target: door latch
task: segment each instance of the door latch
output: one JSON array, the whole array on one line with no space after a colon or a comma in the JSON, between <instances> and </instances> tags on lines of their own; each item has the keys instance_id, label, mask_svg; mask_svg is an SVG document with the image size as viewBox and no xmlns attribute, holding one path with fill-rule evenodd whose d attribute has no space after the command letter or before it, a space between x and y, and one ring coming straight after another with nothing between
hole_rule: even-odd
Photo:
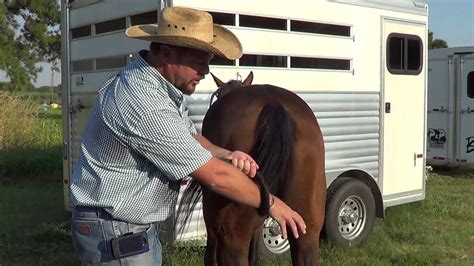
<instances>
[{"instance_id":1,"label":"door latch","mask_svg":"<svg viewBox=\"0 0 474 266\"><path fill-rule=\"evenodd\" d=\"M391 103L390 102L386 102L385 105L385 113L390 113L391 111Z\"/></svg>"}]
</instances>

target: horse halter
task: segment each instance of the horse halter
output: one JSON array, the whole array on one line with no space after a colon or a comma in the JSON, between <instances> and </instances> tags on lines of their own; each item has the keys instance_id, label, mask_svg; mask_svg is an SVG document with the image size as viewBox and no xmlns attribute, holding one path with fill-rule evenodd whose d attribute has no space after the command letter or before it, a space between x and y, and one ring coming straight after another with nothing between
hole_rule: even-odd
<instances>
[{"instance_id":1,"label":"horse halter","mask_svg":"<svg viewBox=\"0 0 474 266\"><path fill-rule=\"evenodd\" d=\"M213 102L214 97L216 97L216 100L219 99L222 89L222 85L221 87L218 87L211 95L209 106L210 108Z\"/></svg>"}]
</instances>

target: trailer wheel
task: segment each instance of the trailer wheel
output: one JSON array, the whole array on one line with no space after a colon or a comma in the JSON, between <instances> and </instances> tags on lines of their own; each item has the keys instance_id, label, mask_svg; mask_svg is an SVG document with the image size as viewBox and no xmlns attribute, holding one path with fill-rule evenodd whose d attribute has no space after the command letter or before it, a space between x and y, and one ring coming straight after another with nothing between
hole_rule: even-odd
<instances>
[{"instance_id":1,"label":"trailer wheel","mask_svg":"<svg viewBox=\"0 0 474 266\"><path fill-rule=\"evenodd\" d=\"M264 222L262 230L261 237L259 247L260 253L265 257L272 257L276 255L282 254L286 252L290 249L290 245L288 239L283 239L280 226L277 221L270 217L268 217Z\"/></svg>"},{"instance_id":2,"label":"trailer wheel","mask_svg":"<svg viewBox=\"0 0 474 266\"><path fill-rule=\"evenodd\" d=\"M326 213L324 231L328 239L334 244L346 246L357 246L367 239L372 230L375 218L375 201L371 190L366 184L359 180L351 178L343 177L335 180L328 190L326 206Z\"/></svg>"},{"instance_id":3,"label":"trailer wheel","mask_svg":"<svg viewBox=\"0 0 474 266\"><path fill-rule=\"evenodd\" d=\"M258 235L255 245L256 245L257 256L255 257L256 261L250 263L250 265L259 265L259 260L267 260L271 262L276 261L282 256L287 256L283 254L289 253L290 245L288 240L282 238L281 231L279 224L275 220L269 217L264 221L264 224L259 228L257 233Z\"/></svg>"}]
</instances>

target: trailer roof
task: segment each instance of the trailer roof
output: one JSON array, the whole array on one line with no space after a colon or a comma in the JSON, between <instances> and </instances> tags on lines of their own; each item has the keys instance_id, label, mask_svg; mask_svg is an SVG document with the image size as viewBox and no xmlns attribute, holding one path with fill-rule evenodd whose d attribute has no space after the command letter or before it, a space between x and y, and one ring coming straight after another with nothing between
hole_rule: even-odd
<instances>
[{"instance_id":1,"label":"trailer roof","mask_svg":"<svg viewBox=\"0 0 474 266\"><path fill-rule=\"evenodd\" d=\"M429 50L429 59L445 59L449 56L453 56L456 54L474 54L474 46L467 46L463 47L453 47Z\"/></svg>"},{"instance_id":2,"label":"trailer roof","mask_svg":"<svg viewBox=\"0 0 474 266\"><path fill-rule=\"evenodd\" d=\"M384 9L411 13L423 15L428 15L428 9L427 0L326 0L332 2L345 3L364 6L379 8Z\"/></svg>"}]
</instances>

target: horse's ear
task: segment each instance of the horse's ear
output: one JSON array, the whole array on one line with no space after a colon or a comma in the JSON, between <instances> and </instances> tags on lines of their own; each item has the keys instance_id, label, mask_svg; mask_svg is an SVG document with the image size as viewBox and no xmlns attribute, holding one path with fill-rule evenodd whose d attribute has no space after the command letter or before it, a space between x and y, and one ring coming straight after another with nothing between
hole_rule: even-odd
<instances>
[{"instance_id":1,"label":"horse's ear","mask_svg":"<svg viewBox=\"0 0 474 266\"><path fill-rule=\"evenodd\" d=\"M222 87L225 83L223 82L218 78L210 72L210 73L212 76L214 81L217 86L218 87Z\"/></svg>"},{"instance_id":2,"label":"horse's ear","mask_svg":"<svg viewBox=\"0 0 474 266\"><path fill-rule=\"evenodd\" d=\"M248 86L252 84L253 78L253 72L251 71L247 77L242 83L244 86Z\"/></svg>"}]
</instances>

